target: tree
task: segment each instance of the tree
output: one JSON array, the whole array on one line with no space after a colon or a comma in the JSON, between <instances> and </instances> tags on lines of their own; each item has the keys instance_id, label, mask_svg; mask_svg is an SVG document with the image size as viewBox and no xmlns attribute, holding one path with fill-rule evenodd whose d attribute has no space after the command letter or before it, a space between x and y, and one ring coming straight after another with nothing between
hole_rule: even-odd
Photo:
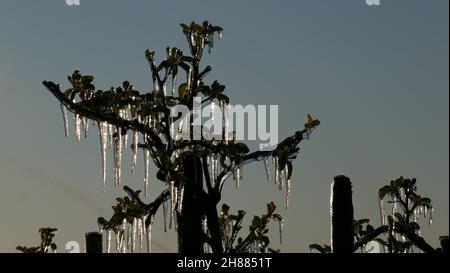
<instances>
[{"instance_id":1,"label":"tree","mask_svg":"<svg viewBox=\"0 0 450 273\"><path fill-rule=\"evenodd\" d=\"M193 22L189 25L181 24L182 32L187 39L190 55L185 55L180 49L167 47L165 59L158 63L155 58L155 52L147 50L145 56L149 64L153 83L153 90L149 92L138 92L129 81L124 81L122 86L104 91L96 89L93 83L94 77L74 72L68 79L72 86L63 92L58 84L47 81L42 82L61 104L65 127L65 133L68 137L67 109L75 115L76 139L80 140L82 128L87 133L89 119L98 123L102 158L102 181L106 184L106 147L114 148L114 183L116 187L121 185L121 173L122 151L128 144L128 132L131 132L132 172L136 165L138 148L143 149L145 173L144 194L149 180L148 167L150 157L158 169L156 177L168 186L151 204L145 204L139 196L141 191L135 191L128 187L123 187L129 197L119 198L112 219L99 218L98 222L103 229L115 232L118 244L122 244L127 225L131 224L142 239L147 232L149 238L154 215L161 205L166 210L165 204L169 199L169 226L177 225L179 253L203 253L209 247L213 253L255 251L266 251L268 243L266 225L271 218L282 223L282 216L274 213L276 205L268 203L267 214L253 219L250 235L233 245L243 217L243 210L236 215L229 215L229 206L223 205L220 217L217 209L224 184L232 176L239 187L243 166L256 161L264 161L268 173L269 157L275 164L275 180L279 187L286 190L286 208L289 199L293 167L292 162L300 150L299 145L321 123L309 115L303 129L296 132L271 149L250 152L246 144L237 142L235 134L230 134L228 126L228 113L229 98L223 94L225 86L215 81L208 85L205 81L206 75L213 69L208 65L203 68L200 63L206 46L209 50L214 46L213 39L217 32L221 38L222 28L206 21L201 24ZM214 111L221 111L219 118L223 123L219 134L204 125L195 125L198 115L195 111L196 107L211 109L211 120L215 117ZM173 115L173 106L184 105L190 112L186 115ZM177 86L177 79L183 72L187 80Z\"/></svg>"},{"instance_id":2,"label":"tree","mask_svg":"<svg viewBox=\"0 0 450 273\"><path fill-rule=\"evenodd\" d=\"M335 178L333 186L331 207L332 217L332 246L315 244L310 245L311 250L316 250L323 253L350 253L360 249L365 252L365 245L372 241L378 242L388 253L410 253L417 250L427 253L448 253L448 236L442 236L439 238L441 242L441 247L436 249L429 245L421 235L419 220L419 216L423 215L428 220L428 224L431 226L433 219L433 206L430 198L423 197L417 193L417 180L399 177L380 189L378 194L381 218L381 226L375 228L371 225L369 219L365 219L353 220L353 210L350 179L344 176L339 176ZM337 220L334 215L339 216ZM338 238L337 243L334 238ZM350 236L341 236L346 235L350 234Z\"/></svg>"},{"instance_id":3,"label":"tree","mask_svg":"<svg viewBox=\"0 0 450 273\"><path fill-rule=\"evenodd\" d=\"M56 252L57 247L55 243L53 241L54 236L56 235L57 229L48 227L46 228L40 228L39 230L41 241L41 242L40 246L34 247L17 246L16 249L24 253L48 253L49 250L53 251L51 252Z\"/></svg>"}]
</instances>

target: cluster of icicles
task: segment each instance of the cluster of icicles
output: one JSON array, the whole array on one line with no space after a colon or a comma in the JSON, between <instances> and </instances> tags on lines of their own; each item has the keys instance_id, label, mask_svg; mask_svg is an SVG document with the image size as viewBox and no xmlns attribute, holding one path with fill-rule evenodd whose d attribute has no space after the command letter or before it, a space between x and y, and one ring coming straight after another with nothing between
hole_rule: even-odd
<instances>
[{"instance_id":1,"label":"cluster of icicles","mask_svg":"<svg viewBox=\"0 0 450 273\"><path fill-rule=\"evenodd\" d=\"M404 214L406 210L401 204L396 196L388 196L384 198L379 200L381 219L382 225L388 225L388 210L390 209L390 215L394 216L397 213ZM418 223L420 216L427 220L429 227L431 227L433 220L433 215L434 209L431 205L429 206L422 205L416 207L413 211L413 217L412 221ZM392 234L391 235L398 241L406 242L408 238L391 230ZM400 197L404 200L407 198L402 188L400 192ZM390 208L386 207L385 200L385 199L389 198L388 203L390 204ZM422 236L420 228L416 230L416 235ZM414 245L408 250L405 251L414 252ZM411 207L407 209L411 210ZM387 252L387 249L384 250Z\"/></svg>"},{"instance_id":2,"label":"cluster of icicles","mask_svg":"<svg viewBox=\"0 0 450 273\"><path fill-rule=\"evenodd\" d=\"M285 208L287 209L289 205L289 201L291 194L291 181L289 177L288 179L288 168L286 164L285 168L280 171L278 158L275 156L273 157L272 158L272 163L274 166L274 176L273 180L274 182L278 187L280 191L286 190L285 191ZM270 172L270 163L268 158L264 158L264 162L267 179L270 182L272 178Z\"/></svg>"},{"instance_id":3,"label":"cluster of icicles","mask_svg":"<svg viewBox=\"0 0 450 273\"><path fill-rule=\"evenodd\" d=\"M100 141L101 153L102 179L102 186L104 190L106 189L107 171L106 172L107 158L107 149L113 149L114 159L114 167L113 178L114 186L117 187L121 185L122 169L122 154L129 142L129 137L127 132L122 132L122 128L113 125L106 122L97 122L93 121L93 125L98 127ZM74 132L76 141L79 142L82 134L87 137L89 125L88 119L77 114L74 114ZM140 134L134 130L131 135L131 172L134 173L137 165L137 159L138 145L140 138ZM144 149L143 153L144 161L144 192L147 196L149 179L149 165L150 157L148 149ZM67 110L64 105L61 104L61 108L64 124L65 137L69 137L69 123ZM119 111L119 115L122 119L129 120L131 119L131 114L129 109L123 109ZM153 124L158 121L149 117L144 121L148 124ZM141 139L145 142L147 136L143 135Z\"/></svg>"},{"instance_id":4,"label":"cluster of icicles","mask_svg":"<svg viewBox=\"0 0 450 273\"><path fill-rule=\"evenodd\" d=\"M145 216L141 218L133 218L132 223L128 223L127 219L123 219L123 224L119 226L112 229L105 229L107 230L99 229L106 234L106 252L109 253L115 252L120 253L149 253L152 251L151 246L152 236L153 216L147 228L145 223L148 216Z\"/></svg>"}]
</instances>

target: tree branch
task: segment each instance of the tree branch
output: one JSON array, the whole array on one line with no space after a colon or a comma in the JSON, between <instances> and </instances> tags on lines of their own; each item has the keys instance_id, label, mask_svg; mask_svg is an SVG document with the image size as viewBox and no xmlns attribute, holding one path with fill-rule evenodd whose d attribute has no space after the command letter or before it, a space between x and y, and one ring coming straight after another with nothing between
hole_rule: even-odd
<instances>
[{"instance_id":1,"label":"tree branch","mask_svg":"<svg viewBox=\"0 0 450 273\"><path fill-rule=\"evenodd\" d=\"M170 193L169 189L164 190L153 202L147 205L139 198L137 193L133 190L127 186L124 186L123 189L129 196L131 198L148 212L148 216L146 222L146 226L150 225L151 217L152 215L156 214L157 211L162 203L166 201L170 197Z\"/></svg>"},{"instance_id":2,"label":"tree branch","mask_svg":"<svg viewBox=\"0 0 450 273\"><path fill-rule=\"evenodd\" d=\"M382 234L386 232L388 232L388 226L386 225L384 225L379 227L369 234L366 235L360 239L354 244L353 248L353 252L357 251L358 249L369 242L373 240Z\"/></svg>"},{"instance_id":3,"label":"tree branch","mask_svg":"<svg viewBox=\"0 0 450 273\"><path fill-rule=\"evenodd\" d=\"M102 121L107 122L113 125L127 129L133 129L145 134L152 140L151 144L155 146L159 149L165 149L165 144L161 140L159 136L155 133L153 129L145 125L140 123L136 120L131 121L127 120L121 118L116 115L101 113L101 112L75 103L65 96L58 85L50 81L44 81L43 84L55 97L61 103L70 111L93 120Z\"/></svg>"}]
</instances>

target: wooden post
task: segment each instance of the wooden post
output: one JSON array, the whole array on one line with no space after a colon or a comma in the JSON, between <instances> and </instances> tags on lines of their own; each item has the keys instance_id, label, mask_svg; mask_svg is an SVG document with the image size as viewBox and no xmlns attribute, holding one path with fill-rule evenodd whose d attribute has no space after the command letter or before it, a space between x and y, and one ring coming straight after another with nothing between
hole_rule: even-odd
<instances>
[{"instance_id":1,"label":"wooden post","mask_svg":"<svg viewBox=\"0 0 450 273\"><path fill-rule=\"evenodd\" d=\"M349 178L345 176L336 176L331 186L330 210L331 214L331 245L333 253L353 253L354 237L353 225L354 215L352 200L352 184Z\"/></svg>"},{"instance_id":2,"label":"wooden post","mask_svg":"<svg viewBox=\"0 0 450 273\"><path fill-rule=\"evenodd\" d=\"M90 232L85 234L86 240L86 253L102 253L102 234L98 232Z\"/></svg>"}]
</instances>

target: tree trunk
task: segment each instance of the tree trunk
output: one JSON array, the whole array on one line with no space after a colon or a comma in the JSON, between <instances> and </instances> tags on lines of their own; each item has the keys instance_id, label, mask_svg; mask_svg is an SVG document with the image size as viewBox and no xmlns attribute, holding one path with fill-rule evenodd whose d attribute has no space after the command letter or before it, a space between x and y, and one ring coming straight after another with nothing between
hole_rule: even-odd
<instances>
[{"instance_id":1,"label":"tree trunk","mask_svg":"<svg viewBox=\"0 0 450 273\"><path fill-rule=\"evenodd\" d=\"M352 200L352 184L349 178L345 176L336 176L331 186L331 198L330 202L331 210L331 244L333 253L353 253L354 235L353 227L354 215Z\"/></svg>"},{"instance_id":2,"label":"tree trunk","mask_svg":"<svg viewBox=\"0 0 450 273\"><path fill-rule=\"evenodd\" d=\"M180 253L195 254L204 253L204 243L208 242L212 249L213 253L223 253L221 234L219 223L219 219L216 206L221 197L217 194L206 193L203 188L203 174L202 163L200 157L196 155L191 154L184 157L183 161L185 180L183 203L183 208L182 212L177 214L178 234L178 249ZM204 233L202 221L205 216L207 217L207 225L209 232L209 237Z\"/></svg>"},{"instance_id":3,"label":"tree trunk","mask_svg":"<svg viewBox=\"0 0 450 273\"><path fill-rule=\"evenodd\" d=\"M187 155L184 159L183 163L186 177L184 189L183 205L183 209L181 213L177 214L178 234L178 248L180 253L193 254L198 254L203 253L204 234L202 228L202 219L204 214L204 197L201 196L200 192L202 191L203 185L202 167L200 159L198 156L191 155Z\"/></svg>"}]
</instances>

